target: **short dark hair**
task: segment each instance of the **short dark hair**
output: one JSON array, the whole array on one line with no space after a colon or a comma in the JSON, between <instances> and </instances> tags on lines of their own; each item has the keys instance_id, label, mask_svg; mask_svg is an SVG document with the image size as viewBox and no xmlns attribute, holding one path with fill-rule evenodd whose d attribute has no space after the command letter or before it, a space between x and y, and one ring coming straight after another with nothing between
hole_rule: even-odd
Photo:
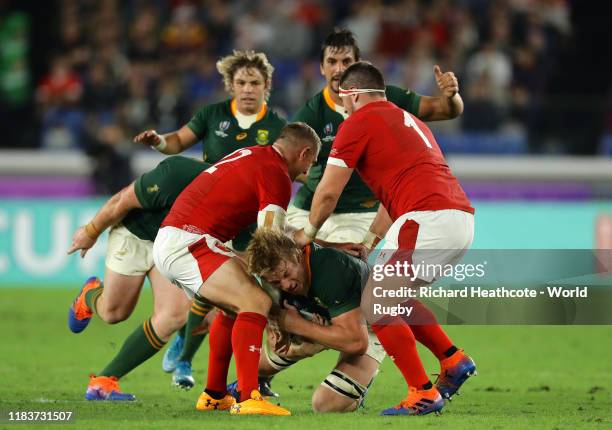
<instances>
[{"instance_id":1,"label":"short dark hair","mask_svg":"<svg viewBox=\"0 0 612 430\"><path fill-rule=\"evenodd\" d=\"M385 90L385 85L384 78L381 71L369 62L363 61L359 61L351 65L345 70L340 78L339 84L342 88L347 89L354 87L360 89L365 88Z\"/></svg>"},{"instance_id":2,"label":"short dark hair","mask_svg":"<svg viewBox=\"0 0 612 430\"><path fill-rule=\"evenodd\" d=\"M335 28L325 39L321 46L320 55L320 63L323 64L326 49L329 48L340 49L344 47L349 47L353 49L355 61L359 61L360 57L360 50L354 35L350 30L343 28Z\"/></svg>"},{"instance_id":3,"label":"short dark hair","mask_svg":"<svg viewBox=\"0 0 612 430\"><path fill-rule=\"evenodd\" d=\"M311 146L318 154L321 148L321 141L314 129L305 123L301 122L292 122L294 123L289 123L283 127L277 140L282 140L290 144L298 144L303 141L307 141L310 142Z\"/></svg>"}]
</instances>

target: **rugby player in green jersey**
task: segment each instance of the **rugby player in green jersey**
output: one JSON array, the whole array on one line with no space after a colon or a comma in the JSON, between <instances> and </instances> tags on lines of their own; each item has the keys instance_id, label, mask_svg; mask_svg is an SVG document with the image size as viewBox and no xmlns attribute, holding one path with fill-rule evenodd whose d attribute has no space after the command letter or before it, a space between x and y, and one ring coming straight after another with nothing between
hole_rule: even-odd
<instances>
[{"instance_id":1,"label":"rugby player in green jersey","mask_svg":"<svg viewBox=\"0 0 612 430\"><path fill-rule=\"evenodd\" d=\"M206 162L214 163L238 149L250 146L272 144L277 138L286 121L268 107L266 101L269 97L272 84L273 67L263 53L237 50L217 62L217 69L222 76L226 91L231 96L227 100L200 108L188 123L176 131L161 135L153 130L146 130L135 137L133 141L146 144L165 154L177 154L192 146L199 140L203 140L203 158ZM166 352L162 366L165 372L173 372L173 381L183 388L191 388L192 384L191 360L201 343L205 333L194 337L188 329L183 327ZM233 249L240 251L244 250L256 226L254 225L234 238L231 245ZM202 312L192 307L187 325L198 326L203 318ZM262 387L262 392L266 395L272 393Z\"/></svg>"},{"instance_id":2,"label":"rugby player in green jersey","mask_svg":"<svg viewBox=\"0 0 612 430\"><path fill-rule=\"evenodd\" d=\"M277 231L259 230L254 235L247 249L247 258L250 271L286 293L305 296L326 309L329 313L331 324L324 324L324 320L318 317L312 322L305 319L293 307L281 311L278 321L283 332L292 333L309 340L302 348L311 350L311 355L323 349L316 344L340 351L338 363L312 395L312 407L315 412L352 412L361 404L385 354L384 350L373 333L368 330L360 306L362 289L369 277L369 269L366 263L341 251L312 244L300 250L291 239ZM272 373L285 369L297 361L287 358L286 352L295 347L294 343L285 343L278 341L273 349L269 343L265 355L269 365L260 360L260 372Z\"/></svg>"},{"instance_id":3,"label":"rugby player in green jersey","mask_svg":"<svg viewBox=\"0 0 612 430\"><path fill-rule=\"evenodd\" d=\"M293 120L307 123L318 133L323 145L319 157L288 210L287 220L293 227L302 228L306 225L315 190L322 177L330 150L339 126L348 116L343 107L339 92L339 79L345 69L353 63L360 60L360 51L353 34L347 30L334 30L325 40L320 51L320 69L327 83L324 89L306 102L294 116ZM376 214L379 204L378 200L357 174L353 173L339 200L334 212L318 232L317 238L332 242L362 242ZM412 91L389 85L386 88L386 96L388 100L425 121L444 120L454 118L463 112L463 102L458 92L458 82L452 72L443 73L436 65L433 72L441 94L437 97L422 96Z\"/></svg>"},{"instance_id":4,"label":"rugby player in green jersey","mask_svg":"<svg viewBox=\"0 0 612 430\"><path fill-rule=\"evenodd\" d=\"M165 154L177 154L194 145L199 140L203 141L203 160L213 164L237 149L257 145L268 145L275 141L286 121L268 107L266 100L269 96L272 83L273 66L269 62L264 54L251 51L237 51L217 61L217 69L222 76L226 91L230 94L230 98L222 102L205 106L199 109L188 123L176 131L160 135L154 130L146 130L136 136L133 141L146 144Z\"/></svg>"},{"instance_id":5,"label":"rugby player in green jersey","mask_svg":"<svg viewBox=\"0 0 612 430\"><path fill-rule=\"evenodd\" d=\"M153 314L128 337L117 355L99 374L91 376L86 395L87 400L135 400L133 395L121 392L118 383L119 379L159 351L175 331L184 325L190 306L203 316L211 309L208 305L196 299L193 304L181 290L173 286L154 266L152 254L153 242L161 223L179 194L190 182L210 165L193 159L177 156L167 158L151 171L142 175L133 183L109 199L89 223L75 232L68 254L79 250L83 258L103 231L110 227L106 256L106 268L103 282L95 276L88 279L70 309L68 322L70 330L77 334L84 330L94 314L109 324L119 323L130 316L138 300L145 278L149 279L153 293L154 307ZM162 308L159 303L172 304Z\"/></svg>"}]
</instances>

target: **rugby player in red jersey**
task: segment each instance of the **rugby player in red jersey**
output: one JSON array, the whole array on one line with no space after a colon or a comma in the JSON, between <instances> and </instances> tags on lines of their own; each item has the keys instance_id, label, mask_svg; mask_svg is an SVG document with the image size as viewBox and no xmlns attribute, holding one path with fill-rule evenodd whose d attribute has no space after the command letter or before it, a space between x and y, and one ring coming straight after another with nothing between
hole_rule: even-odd
<instances>
[{"instance_id":1,"label":"rugby player in red jersey","mask_svg":"<svg viewBox=\"0 0 612 430\"><path fill-rule=\"evenodd\" d=\"M209 337L210 347L207 384L198 401L197 408L201 410L231 409L231 414L290 415L290 412L265 400L258 391L258 369L263 333L271 303L270 298L247 271L244 263L229 249L222 244L256 221L258 226L284 228L286 210L291 197L291 183L299 174L306 173L319 153L320 141L313 129L302 123L293 123L284 127L274 145L242 148L230 154L199 175L179 196L162 224L154 243L153 252L155 264L164 275L191 296L198 295L219 307L236 314L236 318L220 312L212 324ZM239 394L238 404L226 392L227 374L232 354L235 354Z\"/></svg>"},{"instance_id":2,"label":"rugby player in red jersey","mask_svg":"<svg viewBox=\"0 0 612 430\"><path fill-rule=\"evenodd\" d=\"M384 78L377 68L366 62L358 62L347 68L340 79L340 94L345 108L350 116L341 126L332 147L323 178L315 191L308 225L294 235L297 246L304 246L312 241L318 230L333 211L340 195L355 168L382 203L368 235L369 245L374 245L378 238L384 236L385 248L378 257L377 264L385 264L403 259L417 258L425 260L427 264L451 264L461 257L473 240L474 210L457 180L452 174L429 128L414 116L386 100ZM433 314L418 301L412 300L410 304L414 307L413 318L406 322L399 316L377 315L370 309L364 309L377 336L388 354L402 373L409 387L409 394L398 406L382 411L383 415L419 415L438 411L444 406L443 397L450 398L467 378L475 372L475 365L472 359L456 347L437 323ZM431 383L418 357L415 339L427 346L441 362L441 373L435 386ZM371 299L373 282L371 277L362 297ZM435 277L421 276L410 285L432 282Z\"/></svg>"}]
</instances>

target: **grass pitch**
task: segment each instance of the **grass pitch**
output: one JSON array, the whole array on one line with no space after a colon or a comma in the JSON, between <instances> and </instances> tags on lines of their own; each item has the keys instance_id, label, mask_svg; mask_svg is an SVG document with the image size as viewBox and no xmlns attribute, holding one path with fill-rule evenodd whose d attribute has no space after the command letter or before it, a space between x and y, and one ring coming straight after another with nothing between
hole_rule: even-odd
<instances>
[{"instance_id":1,"label":"grass pitch","mask_svg":"<svg viewBox=\"0 0 612 430\"><path fill-rule=\"evenodd\" d=\"M397 403L405 395L406 389L402 377L387 358L366 400L366 409L350 414L314 415L310 409L310 394L334 365L338 353L328 351L298 364L275 379L274 388L282 394L280 402L292 411L293 417L233 417L226 413L199 413L194 407L206 370L207 343L193 361L197 387L187 393L170 386L170 376L161 371L161 353L121 380L122 389L137 395L138 401L131 403L88 402L83 399L89 373L99 372L115 354L125 338L151 311L150 293L145 291L135 313L127 322L110 327L96 319L79 335L71 334L66 325L67 309L77 291L77 285L72 290L28 289L0 289L0 329L2 334L0 370L0 428L15 429L34 428L141 429L299 429L303 428L364 429L514 429L612 429L612 326L559 326L553 327L519 326L448 326L450 336L476 360L479 375L469 380L462 390L462 394L446 405L441 416L409 417L378 417L378 411ZM72 410L75 414L74 424L10 424L6 420L8 410ZM426 368L432 373L437 371L437 365L429 351L421 350Z\"/></svg>"}]
</instances>

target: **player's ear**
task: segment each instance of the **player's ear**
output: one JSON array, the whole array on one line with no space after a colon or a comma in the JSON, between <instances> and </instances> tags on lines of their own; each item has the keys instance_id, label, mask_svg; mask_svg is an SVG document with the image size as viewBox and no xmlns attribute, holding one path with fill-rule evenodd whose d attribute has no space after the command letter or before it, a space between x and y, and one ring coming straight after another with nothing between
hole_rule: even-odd
<instances>
[{"instance_id":1,"label":"player's ear","mask_svg":"<svg viewBox=\"0 0 612 430\"><path fill-rule=\"evenodd\" d=\"M304 146L300 152L300 159L304 160L305 159L308 157L309 157L311 149L310 146Z\"/></svg>"}]
</instances>

